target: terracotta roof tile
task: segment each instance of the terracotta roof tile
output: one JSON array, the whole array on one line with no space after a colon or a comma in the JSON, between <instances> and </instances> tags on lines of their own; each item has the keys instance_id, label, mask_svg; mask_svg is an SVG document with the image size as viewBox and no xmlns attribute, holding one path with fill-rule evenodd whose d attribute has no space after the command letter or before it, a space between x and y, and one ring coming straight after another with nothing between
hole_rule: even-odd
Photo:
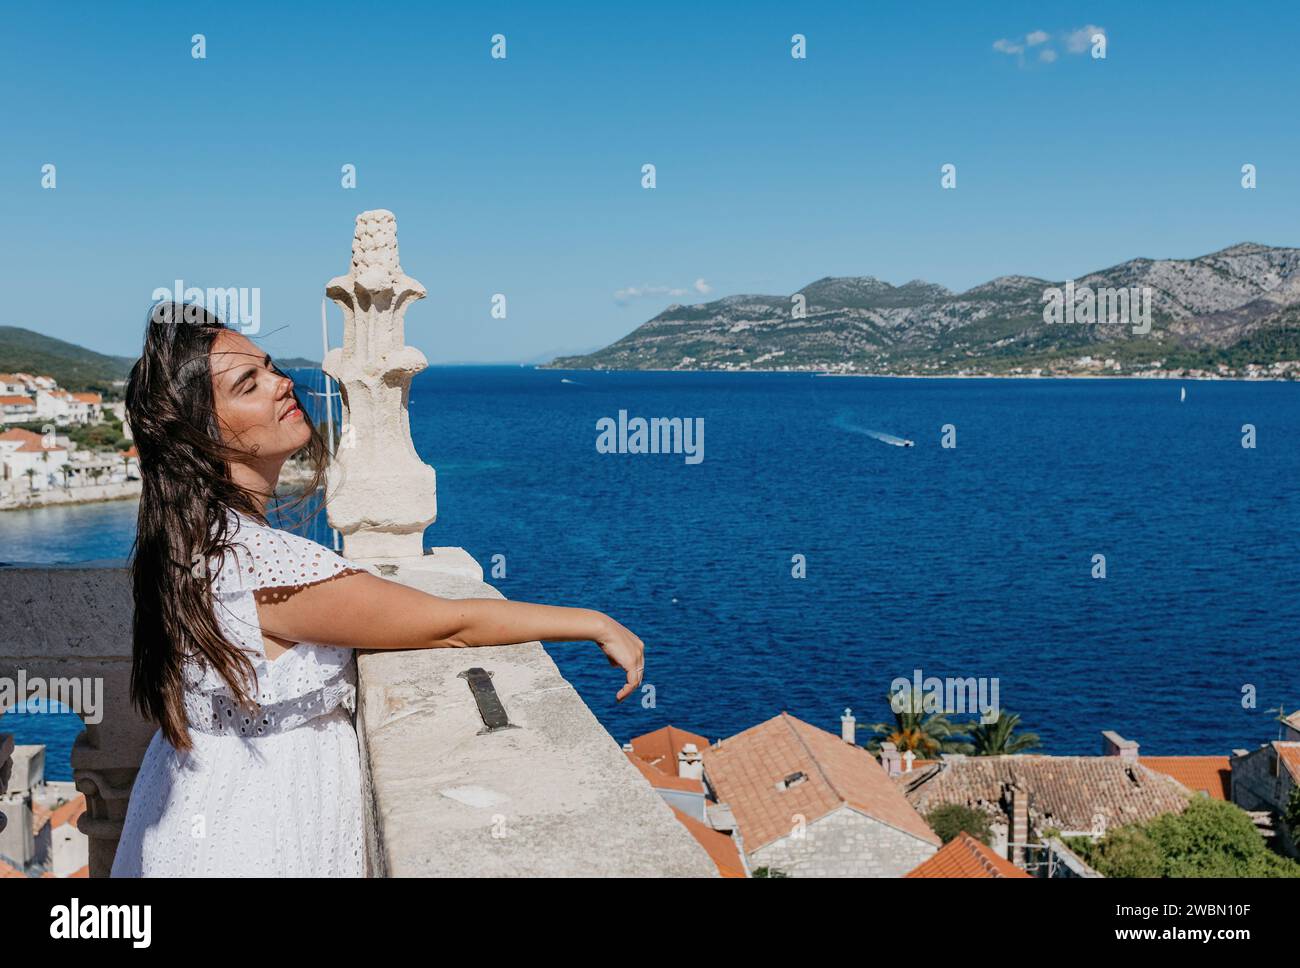
<instances>
[{"instance_id":1,"label":"terracotta roof tile","mask_svg":"<svg viewBox=\"0 0 1300 968\"><path fill-rule=\"evenodd\" d=\"M1300 742L1292 741L1274 741L1273 745L1278 754L1279 762L1289 771L1294 782L1300 784Z\"/></svg>"},{"instance_id":2,"label":"terracotta roof tile","mask_svg":"<svg viewBox=\"0 0 1300 968\"><path fill-rule=\"evenodd\" d=\"M677 818L707 851L723 877L745 878L746 874L736 843L730 835L713 829L686 814L673 806L673 811Z\"/></svg>"},{"instance_id":3,"label":"terracotta roof tile","mask_svg":"<svg viewBox=\"0 0 1300 968\"><path fill-rule=\"evenodd\" d=\"M939 851L904 876L908 878L1030 878L1029 874L998 855L990 848L963 830Z\"/></svg>"},{"instance_id":4,"label":"terracotta roof tile","mask_svg":"<svg viewBox=\"0 0 1300 968\"><path fill-rule=\"evenodd\" d=\"M665 789L676 790L704 795L706 791L703 783L699 780L670 775L665 773L643 761L633 753L625 751L629 760L656 789Z\"/></svg>"},{"instance_id":5,"label":"terracotta roof tile","mask_svg":"<svg viewBox=\"0 0 1300 968\"><path fill-rule=\"evenodd\" d=\"M721 802L728 803L744 838L746 852L750 853L791 833L796 815L810 823L845 805L938 847L942 843L866 749L846 743L841 738L784 713L704 750L705 775ZM807 778L784 789L777 789L778 782L801 771Z\"/></svg>"},{"instance_id":6,"label":"terracotta roof tile","mask_svg":"<svg viewBox=\"0 0 1300 968\"><path fill-rule=\"evenodd\" d=\"M1139 761L1142 765L1170 776L1189 789L1198 792L1204 792L1213 799L1231 800L1231 770L1228 756L1140 756Z\"/></svg>"},{"instance_id":7,"label":"terracotta roof tile","mask_svg":"<svg viewBox=\"0 0 1300 968\"><path fill-rule=\"evenodd\" d=\"M1182 813L1190 801L1188 790L1172 778L1138 763L1111 756L1054 756L1019 754L1000 756L976 756L945 760L902 787L912 805L923 815L945 803L959 803L1004 816L1009 810L1004 791L1017 782L1029 793L1029 814L1036 827L1055 827L1067 832L1093 830L1095 816L1103 817L1108 828L1125 824L1146 822L1163 813Z\"/></svg>"},{"instance_id":8,"label":"terracotta roof tile","mask_svg":"<svg viewBox=\"0 0 1300 968\"><path fill-rule=\"evenodd\" d=\"M75 824L86 809L86 802L84 793L78 792L70 799L53 810L50 815L51 828L56 828L64 824Z\"/></svg>"},{"instance_id":9,"label":"terracotta roof tile","mask_svg":"<svg viewBox=\"0 0 1300 968\"><path fill-rule=\"evenodd\" d=\"M0 395L0 406L7 405L35 405L35 401L31 397L16 395Z\"/></svg>"},{"instance_id":10,"label":"terracotta roof tile","mask_svg":"<svg viewBox=\"0 0 1300 968\"><path fill-rule=\"evenodd\" d=\"M83 866L67 876L70 878L89 878L89 870L88 866Z\"/></svg>"},{"instance_id":11,"label":"terracotta roof tile","mask_svg":"<svg viewBox=\"0 0 1300 968\"><path fill-rule=\"evenodd\" d=\"M709 746L708 740L704 737L669 725L654 731L632 738L630 742L636 755L665 774L676 776L678 772L677 759L679 752L686 743L693 743L700 752Z\"/></svg>"}]
</instances>

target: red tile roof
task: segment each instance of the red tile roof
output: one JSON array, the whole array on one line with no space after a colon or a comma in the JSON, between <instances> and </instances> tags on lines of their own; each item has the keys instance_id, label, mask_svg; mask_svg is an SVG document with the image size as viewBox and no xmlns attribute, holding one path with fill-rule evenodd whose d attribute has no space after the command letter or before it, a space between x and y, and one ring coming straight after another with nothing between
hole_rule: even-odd
<instances>
[{"instance_id":1,"label":"red tile roof","mask_svg":"<svg viewBox=\"0 0 1300 968\"><path fill-rule=\"evenodd\" d=\"M1228 756L1139 756L1139 763L1171 777L1193 791L1204 792L1212 798L1226 801L1231 799L1231 770Z\"/></svg>"},{"instance_id":2,"label":"red tile roof","mask_svg":"<svg viewBox=\"0 0 1300 968\"><path fill-rule=\"evenodd\" d=\"M71 395L73 399L85 403L98 404L102 404L102 397L100 393L94 392L73 392Z\"/></svg>"},{"instance_id":3,"label":"red tile roof","mask_svg":"<svg viewBox=\"0 0 1300 968\"><path fill-rule=\"evenodd\" d=\"M1058 756L1019 754L949 758L900 785L912 805L924 816L942 804L959 803L995 815L1007 814L1006 792L1012 784L1019 784L1029 796L1029 817L1037 828L1055 827L1064 831L1091 831L1100 815L1108 828L1125 824L1146 822L1164 813L1181 813L1190 803L1189 791L1171 777L1146 766L1114 756Z\"/></svg>"},{"instance_id":4,"label":"red tile roof","mask_svg":"<svg viewBox=\"0 0 1300 968\"><path fill-rule=\"evenodd\" d=\"M7 449L11 452L26 453L49 451L67 451L65 447L58 445L44 446L42 435L20 428L14 428L0 433L0 440L7 441L17 441L21 445L15 449Z\"/></svg>"},{"instance_id":5,"label":"red tile roof","mask_svg":"<svg viewBox=\"0 0 1300 968\"><path fill-rule=\"evenodd\" d=\"M67 876L70 878L89 878L89 870L88 866L83 866Z\"/></svg>"},{"instance_id":6,"label":"red tile roof","mask_svg":"<svg viewBox=\"0 0 1300 968\"><path fill-rule=\"evenodd\" d=\"M75 824L87 807L84 793L78 792L70 799L53 810L50 815L51 828L57 828L64 824Z\"/></svg>"},{"instance_id":7,"label":"red tile roof","mask_svg":"<svg viewBox=\"0 0 1300 968\"><path fill-rule=\"evenodd\" d=\"M35 405L35 401L31 397L15 395L0 395L0 406L9 405Z\"/></svg>"},{"instance_id":8,"label":"red tile roof","mask_svg":"<svg viewBox=\"0 0 1300 968\"><path fill-rule=\"evenodd\" d=\"M1300 784L1300 742L1292 741L1274 741L1273 745L1278 754L1279 762L1290 772L1293 782Z\"/></svg>"},{"instance_id":9,"label":"red tile roof","mask_svg":"<svg viewBox=\"0 0 1300 968\"><path fill-rule=\"evenodd\" d=\"M796 816L810 824L845 805L937 847L942 843L868 751L843 741L840 737L783 713L704 750L705 773L719 800L729 805L740 829L748 854L792 833ZM786 788L777 788L783 779L800 771L807 778Z\"/></svg>"},{"instance_id":10,"label":"red tile roof","mask_svg":"<svg viewBox=\"0 0 1300 968\"><path fill-rule=\"evenodd\" d=\"M707 851L723 877L745 878L746 874L736 843L730 835L713 829L686 814L673 806L673 811L677 818Z\"/></svg>"},{"instance_id":11,"label":"red tile roof","mask_svg":"<svg viewBox=\"0 0 1300 968\"><path fill-rule=\"evenodd\" d=\"M990 848L963 830L939 851L904 876L908 878L1029 878L1029 874L998 855Z\"/></svg>"},{"instance_id":12,"label":"red tile roof","mask_svg":"<svg viewBox=\"0 0 1300 968\"><path fill-rule=\"evenodd\" d=\"M686 778L667 774L648 764L632 753L625 751L630 762L636 767L655 789L667 789L693 793L704 795L706 791L704 785L700 780Z\"/></svg>"},{"instance_id":13,"label":"red tile roof","mask_svg":"<svg viewBox=\"0 0 1300 968\"><path fill-rule=\"evenodd\" d=\"M669 725L654 731L633 738L630 742L635 753L640 759L664 773L673 776L678 774L678 755L683 746L692 742L701 753L710 745L705 737Z\"/></svg>"}]
</instances>

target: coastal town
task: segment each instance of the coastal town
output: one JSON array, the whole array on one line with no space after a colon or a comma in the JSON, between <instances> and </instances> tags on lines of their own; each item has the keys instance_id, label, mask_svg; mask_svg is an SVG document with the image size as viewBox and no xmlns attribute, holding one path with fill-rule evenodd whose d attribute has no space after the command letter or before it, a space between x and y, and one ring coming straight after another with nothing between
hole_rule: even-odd
<instances>
[{"instance_id":1,"label":"coastal town","mask_svg":"<svg viewBox=\"0 0 1300 968\"><path fill-rule=\"evenodd\" d=\"M921 723L883 724L865 746L859 744L855 717L845 709L838 735L783 712L746 730L711 743L703 736L669 725L624 743L622 752L710 856L722 877L1072 878L1190 876L1300 876L1300 711L1279 719L1279 738L1224 754L1161 756L1141 755L1139 743L1112 730L1102 731L1099 755L1050 755L1032 752L962 753L925 750L926 734L943 716ZM1168 844L1199 844L1191 852Z\"/></svg>"},{"instance_id":2,"label":"coastal town","mask_svg":"<svg viewBox=\"0 0 1300 968\"><path fill-rule=\"evenodd\" d=\"M0 373L0 510L137 497L140 491L138 457L122 401L106 402L100 392L74 392L61 388L53 377L22 372Z\"/></svg>"}]
</instances>

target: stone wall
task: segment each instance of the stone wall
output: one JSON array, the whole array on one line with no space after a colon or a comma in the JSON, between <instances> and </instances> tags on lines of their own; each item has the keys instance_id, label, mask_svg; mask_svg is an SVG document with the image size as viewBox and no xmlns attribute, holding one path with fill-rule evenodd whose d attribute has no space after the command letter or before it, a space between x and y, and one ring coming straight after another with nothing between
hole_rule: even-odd
<instances>
[{"instance_id":1,"label":"stone wall","mask_svg":"<svg viewBox=\"0 0 1300 968\"><path fill-rule=\"evenodd\" d=\"M901 877L937 852L937 846L845 806L807 825L802 838L788 836L747 854L751 870L764 866L778 869L793 877Z\"/></svg>"}]
</instances>

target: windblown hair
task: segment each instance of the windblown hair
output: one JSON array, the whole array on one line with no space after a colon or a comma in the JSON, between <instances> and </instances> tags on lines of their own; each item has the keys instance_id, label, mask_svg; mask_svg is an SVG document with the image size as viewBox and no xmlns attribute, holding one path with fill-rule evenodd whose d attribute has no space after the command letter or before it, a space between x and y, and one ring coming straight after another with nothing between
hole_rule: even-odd
<instances>
[{"instance_id":1,"label":"windblown hair","mask_svg":"<svg viewBox=\"0 0 1300 968\"><path fill-rule=\"evenodd\" d=\"M134 601L131 700L140 714L159 725L165 739L177 750L190 750L191 744L183 701L185 661L191 659L218 672L240 705L252 705L246 681L257 679L249 657L223 635L216 618L208 562L219 562L231 547L226 508L235 509L266 523L257 501L230 476L233 463L248 463L257 455L223 444L215 408L209 354L218 333L229 326L200 305L160 302L150 309L141 357L131 369L126 391L126 411L137 452L142 484L136 537L129 562ZM310 419L311 437L296 456L312 468L312 479L288 507L296 507L316 493L327 467L328 446L318 427Z\"/></svg>"}]
</instances>

